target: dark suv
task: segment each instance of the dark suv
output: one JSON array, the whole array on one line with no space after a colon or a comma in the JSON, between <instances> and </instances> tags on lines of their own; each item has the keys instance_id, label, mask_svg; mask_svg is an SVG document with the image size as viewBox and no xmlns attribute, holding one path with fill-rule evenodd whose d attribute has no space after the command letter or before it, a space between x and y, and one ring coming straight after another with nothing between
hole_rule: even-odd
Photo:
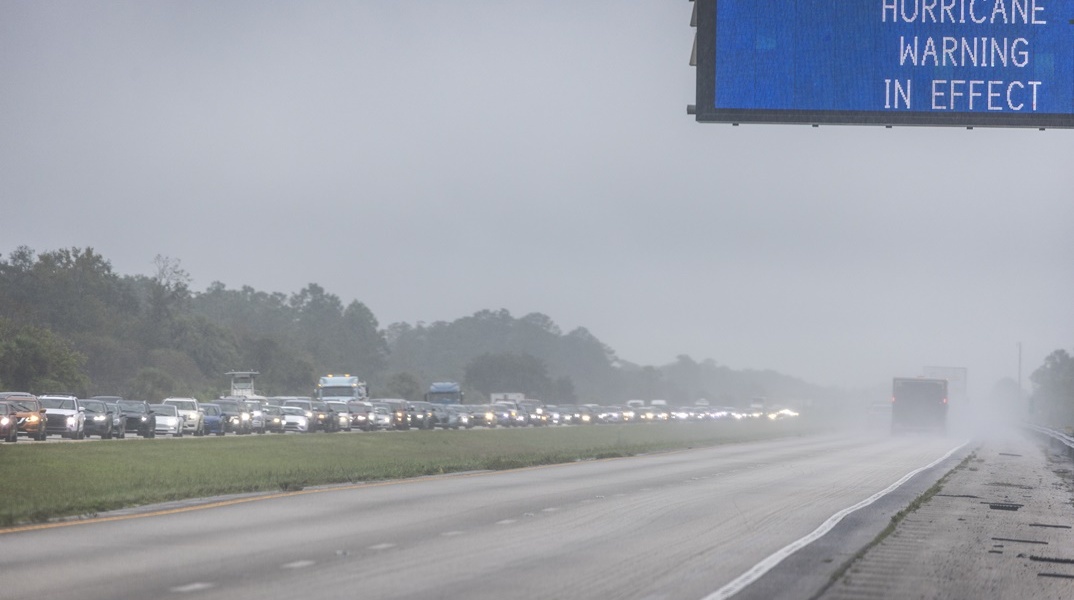
<instances>
[{"instance_id":1,"label":"dark suv","mask_svg":"<svg viewBox=\"0 0 1074 600\"><path fill-rule=\"evenodd\" d=\"M219 405L224 418L226 431L241 434L248 434L253 432L251 413L244 404L244 398L229 398L225 397L217 400L213 403Z\"/></svg>"},{"instance_id":2,"label":"dark suv","mask_svg":"<svg viewBox=\"0 0 1074 600\"><path fill-rule=\"evenodd\" d=\"M84 425L85 437L88 438L93 435L98 435L103 439L111 439L119 434L115 429L112 409L104 401L89 399L82 401L81 405L84 410L85 416L85 421Z\"/></svg>"}]
</instances>

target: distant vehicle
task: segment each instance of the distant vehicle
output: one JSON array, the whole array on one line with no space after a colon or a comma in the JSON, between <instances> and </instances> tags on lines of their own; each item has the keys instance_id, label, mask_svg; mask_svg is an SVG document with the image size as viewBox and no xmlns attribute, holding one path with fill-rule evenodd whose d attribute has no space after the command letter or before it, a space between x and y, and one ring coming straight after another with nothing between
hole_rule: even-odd
<instances>
[{"instance_id":1,"label":"distant vehicle","mask_svg":"<svg viewBox=\"0 0 1074 600\"><path fill-rule=\"evenodd\" d=\"M122 412L126 420L125 430L135 432L140 436L144 438L150 438L155 437L155 416L151 411L150 406L147 402L135 400L125 400L117 397L116 404ZM94 399L109 398L113 397L94 397Z\"/></svg>"},{"instance_id":2,"label":"distant vehicle","mask_svg":"<svg viewBox=\"0 0 1074 600\"><path fill-rule=\"evenodd\" d=\"M242 403L244 409L249 413L250 417L251 431L260 434L264 434L266 430L263 408L263 403L260 399L248 398Z\"/></svg>"},{"instance_id":3,"label":"distant vehicle","mask_svg":"<svg viewBox=\"0 0 1074 600\"><path fill-rule=\"evenodd\" d=\"M636 416L638 421L643 422L652 422L655 417L654 409L652 407L642 406L635 409Z\"/></svg>"},{"instance_id":4,"label":"distant vehicle","mask_svg":"<svg viewBox=\"0 0 1074 600\"><path fill-rule=\"evenodd\" d=\"M502 401L493 403L492 406L497 418L497 424L503 426L508 427L525 426L527 417L525 413L512 403Z\"/></svg>"},{"instance_id":5,"label":"distant vehicle","mask_svg":"<svg viewBox=\"0 0 1074 600\"><path fill-rule=\"evenodd\" d=\"M393 425L394 418L392 410L389 405L381 403L373 403L372 423L369 430L374 430L378 429L382 430L391 429Z\"/></svg>"},{"instance_id":6,"label":"distant vehicle","mask_svg":"<svg viewBox=\"0 0 1074 600\"><path fill-rule=\"evenodd\" d=\"M246 399L243 397L225 397L217 399L215 403L220 407L225 418L226 428L227 432L234 432L241 435L252 433L253 430L251 418L251 414L245 404Z\"/></svg>"},{"instance_id":7,"label":"distant vehicle","mask_svg":"<svg viewBox=\"0 0 1074 600\"><path fill-rule=\"evenodd\" d=\"M577 424L588 425L597 423L597 418L596 409L590 406L583 405L575 407L574 419L573 422Z\"/></svg>"},{"instance_id":8,"label":"distant vehicle","mask_svg":"<svg viewBox=\"0 0 1074 600\"><path fill-rule=\"evenodd\" d=\"M292 431L300 433L309 433L314 431L311 426L313 421L311 411L307 411L303 407L290 405L281 407L285 431Z\"/></svg>"},{"instance_id":9,"label":"distant vehicle","mask_svg":"<svg viewBox=\"0 0 1074 600\"><path fill-rule=\"evenodd\" d=\"M214 403L202 403L201 408L203 412L204 434L215 434L219 436L225 435L226 431L226 424L224 416L220 406Z\"/></svg>"},{"instance_id":10,"label":"distant vehicle","mask_svg":"<svg viewBox=\"0 0 1074 600\"><path fill-rule=\"evenodd\" d=\"M546 417L546 422L550 425L557 425L562 423L561 408L555 405L547 405L543 406Z\"/></svg>"},{"instance_id":11,"label":"distant vehicle","mask_svg":"<svg viewBox=\"0 0 1074 600\"><path fill-rule=\"evenodd\" d=\"M193 398L166 398L161 404L174 405L183 421L183 433L191 433L196 436L204 435L204 424L199 402Z\"/></svg>"},{"instance_id":12,"label":"distant vehicle","mask_svg":"<svg viewBox=\"0 0 1074 600\"><path fill-rule=\"evenodd\" d=\"M433 422L433 426L438 428L449 429L469 428L472 427L469 409L465 406L460 404L430 404L432 408Z\"/></svg>"},{"instance_id":13,"label":"distant vehicle","mask_svg":"<svg viewBox=\"0 0 1074 600\"><path fill-rule=\"evenodd\" d=\"M325 403L332 412L336 421L336 430L352 431L353 427L353 417L348 403L336 401L329 401Z\"/></svg>"},{"instance_id":14,"label":"distant vehicle","mask_svg":"<svg viewBox=\"0 0 1074 600\"><path fill-rule=\"evenodd\" d=\"M469 429L474 427L475 423L468 408L462 405L452 405L447 407L448 413L448 420L446 426L455 429L464 428Z\"/></svg>"},{"instance_id":15,"label":"distant vehicle","mask_svg":"<svg viewBox=\"0 0 1074 600\"><path fill-rule=\"evenodd\" d=\"M498 426L497 410L491 405L485 405L476 405L468 407L472 418L472 424L475 426L482 426L490 428Z\"/></svg>"},{"instance_id":16,"label":"distant vehicle","mask_svg":"<svg viewBox=\"0 0 1074 600\"><path fill-rule=\"evenodd\" d=\"M172 435L175 437L182 437L183 433L183 419L179 414L176 406L169 404L152 404L150 407L155 417L155 433L162 433L166 435Z\"/></svg>"},{"instance_id":17,"label":"distant vehicle","mask_svg":"<svg viewBox=\"0 0 1074 600\"><path fill-rule=\"evenodd\" d=\"M114 427L114 421L112 412L109 408L108 404L99 400L88 399L83 401L81 405L84 410L85 416L84 429L85 427L85 437L89 437L93 435L97 435L104 439L111 439L118 433Z\"/></svg>"},{"instance_id":18,"label":"distant vehicle","mask_svg":"<svg viewBox=\"0 0 1074 600\"><path fill-rule=\"evenodd\" d=\"M348 402L356 400L366 400L368 396L368 385L358 377L347 374L341 376L329 374L320 378L316 389L316 398L321 401L335 401Z\"/></svg>"},{"instance_id":19,"label":"distant vehicle","mask_svg":"<svg viewBox=\"0 0 1074 600\"><path fill-rule=\"evenodd\" d=\"M544 406L539 400L531 399L526 399L519 403L519 409L525 416L528 424L534 426L541 426L547 424L547 416L545 415Z\"/></svg>"},{"instance_id":20,"label":"distant vehicle","mask_svg":"<svg viewBox=\"0 0 1074 600\"><path fill-rule=\"evenodd\" d=\"M6 401L15 407L18 432L28 436L37 441L43 441L47 438L46 423L46 413L36 396L23 392L0 392L0 400Z\"/></svg>"},{"instance_id":21,"label":"distant vehicle","mask_svg":"<svg viewBox=\"0 0 1074 600\"><path fill-rule=\"evenodd\" d=\"M348 405L352 418L352 428L356 428L366 432L377 428L374 415L375 409L372 403L365 401L351 401Z\"/></svg>"},{"instance_id":22,"label":"distant vehicle","mask_svg":"<svg viewBox=\"0 0 1074 600\"><path fill-rule=\"evenodd\" d=\"M435 418L432 404L421 401L408 403L407 409L410 414L410 425L419 429L433 429L435 425Z\"/></svg>"},{"instance_id":23,"label":"distant vehicle","mask_svg":"<svg viewBox=\"0 0 1074 600\"><path fill-rule=\"evenodd\" d=\"M909 378L894 378L891 411L891 430L893 434L911 430L941 432L946 432L946 424L948 408L948 381L943 379Z\"/></svg>"},{"instance_id":24,"label":"distant vehicle","mask_svg":"<svg viewBox=\"0 0 1074 600\"><path fill-rule=\"evenodd\" d=\"M430 385L429 391L425 394L425 401L434 404L461 404L464 400L464 394L459 383L453 382L435 382Z\"/></svg>"},{"instance_id":25,"label":"distant vehicle","mask_svg":"<svg viewBox=\"0 0 1074 600\"><path fill-rule=\"evenodd\" d=\"M281 407L273 405L266 405L262 408L265 425L265 431L270 432L283 433L285 429L284 415Z\"/></svg>"},{"instance_id":26,"label":"distant vehicle","mask_svg":"<svg viewBox=\"0 0 1074 600\"><path fill-rule=\"evenodd\" d=\"M84 426L85 415L77 397L72 395L40 395L38 399L46 413L46 434L59 434L62 438L83 439L85 431Z\"/></svg>"},{"instance_id":27,"label":"distant vehicle","mask_svg":"<svg viewBox=\"0 0 1074 600\"><path fill-rule=\"evenodd\" d=\"M390 428L398 430L406 430L410 428L411 424L411 414L408 408L408 402L402 399L387 398L383 399L377 399L373 401L375 406L379 404L388 408L392 418Z\"/></svg>"},{"instance_id":28,"label":"distant vehicle","mask_svg":"<svg viewBox=\"0 0 1074 600\"><path fill-rule=\"evenodd\" d=\"M105 403L108 408L108 412L112 420L113 436L120 439L125 439L126 435L126 419L118 405L114 403Z\"/></svg>"},{"instance_id":29,"label":"distant vehicle","mask_svg":"<svg viewBox=\"0 0 1074 600\"><path fill-rule=\"evenodd\" d=\"M6 442L17 442L18 438L18 421L15 408L11 403L0 401L0 437Z\"/></svg>"},{"instance_id":30,"label":"distant vehicle","mask_svg":"<svg viewBox=\"0 0 1074 600\"><path fill-rule=\"evenodd\" d=\"M331 412L329 408L323 401L315 400L308 398L293 398L284 401L283 407L296 407L301 409L309 420L308 427L308 432L321 431L338 431L338 421L334 421L330 416Z\"/></svg>"}]
</instances>

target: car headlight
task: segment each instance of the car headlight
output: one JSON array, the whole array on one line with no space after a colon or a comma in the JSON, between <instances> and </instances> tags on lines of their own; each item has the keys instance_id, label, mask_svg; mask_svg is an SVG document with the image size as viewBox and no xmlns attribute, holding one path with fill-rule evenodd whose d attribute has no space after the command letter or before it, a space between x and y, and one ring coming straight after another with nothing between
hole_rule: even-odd
<instances>
[{"instance_id":1,"label":"car headlight","mask_svg":"<svg viewBox=\"0 0 1074 600\"><path fill-rule=\"evenodd\" d=\"M106 420L106 416L102 415L96 415L98 416L94 416L93 420L96 421L104 421Z\"/></svg>"},{"instance_id":2,"label":"car headlight","mask_svg":"<svg viewBox=\"0 0 1074 600\"><path fill-rule=\"evenodd\" d=\"M140 418L142 422L144 422L148 420L148 417L146 416L141 416Z\"/></svg>"},{"instance_id":3,"label":"car headlight","mask_svg":"<svg viewBox=\"0 0 1074 600\"><path fill-rule=\"evenodd\" d=\"M305 411L305 416L308 418L312 418L313 416L313 415L312 411Z\"/></svg>"},{"instance_id":4,"label":"car headlight","mask_svg":"<svg viewBox=\"0 0 1074 600\"><path fill-rule=\"evenodd\" d=\"M250 415L247 413L242 413L240 417L240 419L244 421L250 419Z\"/></svg>"},{"instance_id":5,"label":"car headlight","mask_svg":"<svg viewBox=\"0 0 1074 600\"><path fill-rule=\"evenodd\" d=\"M73 416L68 416L66 420L67 425L75 425L77 422L76 418Z\"/></svg>"},{"instance_id":6,"label":"car headlight","mask_svg":"<svg viewBox=\"0 0 1074 600\"><path fill-rule=\"evenodd\" d=\"M35 423L39 421L39 416L37 415L30 415L27 419L27 421L31 423Z\"/></svg>"},{"instance_id":7,"label":"car headlight","mask_svg":"<svg viewBox=\"0 0 1074 600\"><path fill-rule=\"evenodd\" d=\"M10 418L5 416L5 417L0 418L0 425L8 426L11 422Z\"/></svg>"}]
</instances>

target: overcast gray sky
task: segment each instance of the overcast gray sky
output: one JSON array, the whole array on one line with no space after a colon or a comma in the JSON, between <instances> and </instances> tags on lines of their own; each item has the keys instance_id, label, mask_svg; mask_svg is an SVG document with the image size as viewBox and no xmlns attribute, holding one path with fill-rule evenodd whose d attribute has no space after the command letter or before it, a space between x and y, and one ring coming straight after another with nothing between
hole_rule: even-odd
<instances>
[{"instance_id":1,"label":"overcast gray sky","mask_svg":"<svg viewBox=\"0 0 1074 600\"><path fill-rule=\"evenodd\" d=\"M1056 348L1074 348L1074 131L701 125L684 113L694 94L689 3L684 0L245 2L226 1L48 2L0 0L0 251L93 246L122 274L150 273L155 254L179 258L200 291L213 281L290 293L314 281L344 299L366 302L382 323L451 320L485 308L549 314L565 330L583 325L629 361L663 365L683 353L738 368L769 368L823 384L872 385L934 365L969 367L971 392L985 393L999 377L1017 375L1017 342L1024 342L1026 375Z\"/></svg>"}]
</instances>

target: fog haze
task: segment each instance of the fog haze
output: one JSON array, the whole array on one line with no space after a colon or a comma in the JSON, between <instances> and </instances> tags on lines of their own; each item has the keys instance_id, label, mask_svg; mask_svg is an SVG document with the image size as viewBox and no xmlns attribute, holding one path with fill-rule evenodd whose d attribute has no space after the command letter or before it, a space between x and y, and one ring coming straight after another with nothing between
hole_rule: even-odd
<instances>
[{"instance_id":1,"label":"fog haze","mask_svg":"<svg viewBox=\"0 0 1074 600\"><path fill-rule=\"evenodd\" d=\"M151 273L155 254L179 258L199 291L211 282L291 293L313 281L344 299L365 302L381 323L452 320L485 308L546 313L565 330L582 325L633 363L665 364L681 353L739 368L772 369L821 384L868 386L933 365L969 367L971 394L983 394L998 378L1017 376L1018 342L1023 343L1026 374L1074 337L1074 202L1074 131L700 125L685 113L694 96L689 2L623 1L512 3L490 1L437 2L0 2L0 254L25 244L37 250L91 245L121 273Z\"/></svg>"}]
</instances>

